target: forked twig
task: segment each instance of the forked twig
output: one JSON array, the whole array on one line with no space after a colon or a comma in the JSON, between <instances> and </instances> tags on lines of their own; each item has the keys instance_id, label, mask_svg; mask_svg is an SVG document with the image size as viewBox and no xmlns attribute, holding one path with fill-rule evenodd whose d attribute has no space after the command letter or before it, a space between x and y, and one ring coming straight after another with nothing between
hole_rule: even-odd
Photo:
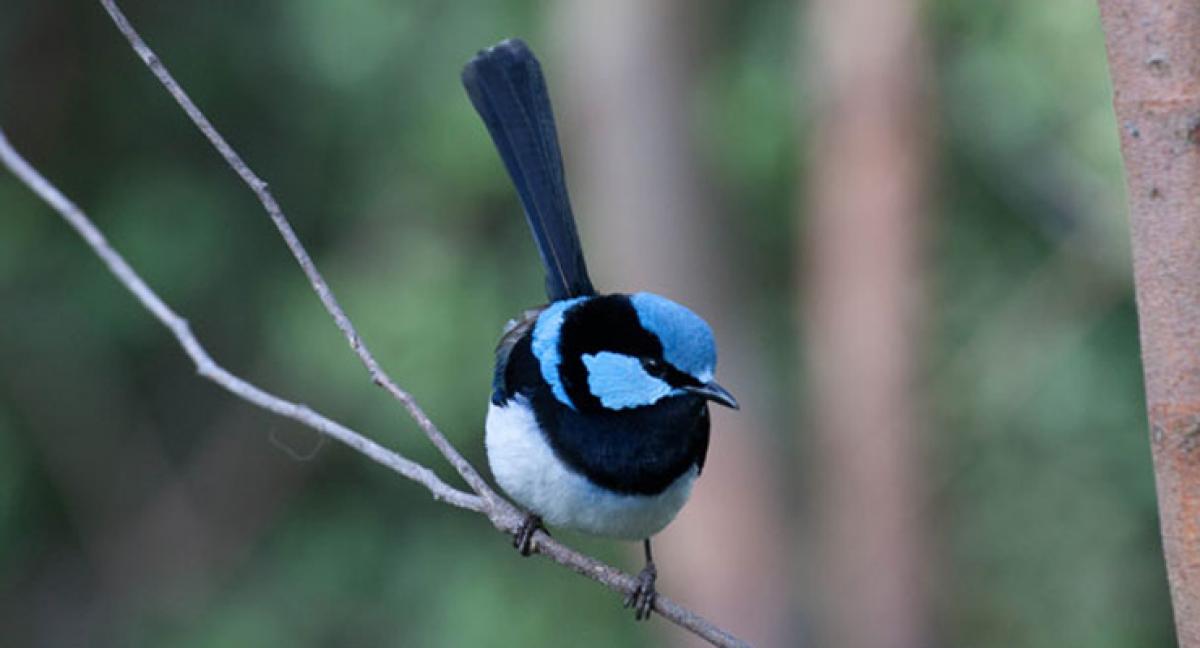
<instances>
[{"instance_id":1,"label":"forked twig","mask_svg":"<svg viewBox=\"0 0 1200 648\"><path fill-rule=\"evenodd\" d=\"M266 183L252 171L192 101L112 0L100 0L120 32L127 38L135 51L233 170L249 186L271 218L323 304L367 370L373 382L387 390L400 404L475 493L464 492L445 483L430 469L385 448L354 431L315 412L307 406L282 399L230 373L215 362L192 333L186 321L163 302L109 243L84 213L32 167L13 148L0 130L0 162L59 214L82 236L115 276L172 333L196 365L198 373L253 404L296 421L337 440L426 487L437 500L484 514L498 530L513 534L524 520L521 511L493 490L429 418L410 393L398 386L377 363L305 250ZM634 577L562 544L540 531L534 537L533 550L622 594L629 594L637 586ZM656 597L654 609L665 618L719 647L744 647L750 645L661 594Z\"/></svg>"}]
</instances>

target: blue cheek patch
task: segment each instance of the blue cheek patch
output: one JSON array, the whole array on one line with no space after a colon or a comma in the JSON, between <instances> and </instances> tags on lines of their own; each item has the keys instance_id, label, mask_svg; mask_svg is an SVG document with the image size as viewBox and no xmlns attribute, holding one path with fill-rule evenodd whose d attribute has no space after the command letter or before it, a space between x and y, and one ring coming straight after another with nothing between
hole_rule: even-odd
<instances>
[{"instance_id":1,"label":"blue cheek patch","mask_svg":"<svg viewBox=\"0 0 1200 648\"><path fill-rule=\"evenodd\" d=\"M560 333L566 312L575 305L588 298L587 296L554 302L540 314L534 328L531 343L531 350L535 358L539 361L542 377L550 386L555 397L564 404L574 409L559 376L559 367L561 360L559 349Z\"/></svg>"},{"instance_id":2,"label":"blue cheek patch","mask_svg":"<svg viewBox=\"0 0 1200 648\"><path fill-rule=\"evenodd\" d=\"M597 354L585 354L582 359L588 371L588 383L591 393L597 397L605 408L616 410L650 405L671 393L672 389L666 382L651 376L644 371L638 358L616 353L604 351Z\"/></svg>"},{"instance_id":3,"label":"blue cheek patch","mask_svg":"<svg viewBox=\"0 0 1200 648\"><path fill-rule=\"evenodd\" d=\"M716 347L711 329L703 319L688 309L670 300L654 294L642 292L630 296L641 325L658 337L663 347L664 359L672 365L704 382L712 380L716 364Z\"/></svg>"}]
</instances>

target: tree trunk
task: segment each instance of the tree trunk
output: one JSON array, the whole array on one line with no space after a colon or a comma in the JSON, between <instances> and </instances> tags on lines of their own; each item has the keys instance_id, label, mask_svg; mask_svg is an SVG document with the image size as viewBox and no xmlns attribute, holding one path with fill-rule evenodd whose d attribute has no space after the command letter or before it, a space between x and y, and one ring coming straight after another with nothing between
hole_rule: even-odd
<instances>
[{"instance_id":1,"label":"tree trunk","mask_svg":"<svg viewBox=\"0 0 1200 648\"><path fill-rule=\"evenodd\" d=\"M1099 4L1105 32L1124 162L1130 211L1134 270L1150 434L1165 555L1180 647L1200 648L1200 211L1200 4L1159 0L1101 0Z\"/></svg>"},{"instance_id":2,"label":"tree trunk","mask_svg":"<svg viewBox=\"0 0 1200 648\"><path fill-rule=\"evenodd\" d=\"M924 491L919 465L921 401L916 387L924 274L921 262L923 193L928 155L924 61L916 0L813 0L806 17L810 47L803 62L813 74L816 118L815 144L809 156L809 224L801 238L808 264L800 279L808 286L806 354L810 362L816 460L817 526L824 607L818 621L819 645L853 648L915 648L928 645L925 596L927 564L921 512Z\"/></svg>"}]
</instances>

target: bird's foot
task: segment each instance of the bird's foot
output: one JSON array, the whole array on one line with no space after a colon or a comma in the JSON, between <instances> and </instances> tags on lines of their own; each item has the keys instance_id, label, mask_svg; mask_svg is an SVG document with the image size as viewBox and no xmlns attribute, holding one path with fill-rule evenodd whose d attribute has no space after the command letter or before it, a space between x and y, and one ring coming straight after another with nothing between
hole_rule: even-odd
<instances>
[{"instance_id":1,"label":"bird's foot","mask_svg":"<svg viewBox=\"0 0 1200 648\"><path fill-rule=\"evenodd\" d=\"M635 612L635 619L640 621L649 619L652 613L656 595L655 583L657 576L657 571L653 562L648 562L636 578L637 584L634 590L624 599L624 607L628 608L632 607Z\"/></svg>"},{"instance_id":2,"label":"bird's foot","mask_svg":"<svg viewBox=\"0 0 1200 648\"><path fill-rule=\"evenodd\" d=\"M537 514L529 513L524 520L514 535L513 546L519 551L522 556L527 556L531 555L533 547L532 542L535 532L539 530L545 531L542 519Z\"/></svg>"}]
</instances>

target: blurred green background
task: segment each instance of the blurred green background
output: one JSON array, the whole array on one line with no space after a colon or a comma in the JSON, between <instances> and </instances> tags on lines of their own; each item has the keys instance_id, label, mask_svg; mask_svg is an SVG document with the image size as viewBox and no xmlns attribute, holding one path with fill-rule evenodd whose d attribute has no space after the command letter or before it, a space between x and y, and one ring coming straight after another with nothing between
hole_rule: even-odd
<instances>
[{"instance_id":1,"label":"blurred green background","mask_svg":"<svg viewBox=\"0 0 1200 648\"><path fill-rule=\"evenodd\" d=\"M200 379L167 333L136 305L62 221L8 176L0 179L0 642L15 646L280 646L657 645L677 635L664 624L636 626L613 594L542 560L522 561L482 518L436 504L421 489L314 433L256 410ZM1098 17L1092 0L935 1L925 4L924 24L935 70L935 164L929 220L929 326L925 370L935 639L952 646L1171 646L1173 638L1147 445L1119 154ZM482 461L482 428L494 342L506 319L541 300L540 267L506 177L458 82L459 67L479 47L520 34L540 53L551 77L566 50L549 3L219 0L210 2L127 2L124 9L184 86L272 189L375 354L473 460ZM140 64L97 4L7 0L0 13L0 125L23 153L86 211L227 368L281 395L306 403L451 477L412 423L370 382L319 305L260 207ZM783 572L807 560L803 425L796 324L795 239L805 226L803 178L811 122L798 3L725 1L695 4L703 50L690 114L700 153L738 224L728 254L751 258L739 283L756 286L749 332L767 358L765 447L780 485L788 547ZM803 642L815 584L794 579L785 635ZM637 568L625 546L565 534L565 539L627 568Z\"/></svg>"}]
</instances>

